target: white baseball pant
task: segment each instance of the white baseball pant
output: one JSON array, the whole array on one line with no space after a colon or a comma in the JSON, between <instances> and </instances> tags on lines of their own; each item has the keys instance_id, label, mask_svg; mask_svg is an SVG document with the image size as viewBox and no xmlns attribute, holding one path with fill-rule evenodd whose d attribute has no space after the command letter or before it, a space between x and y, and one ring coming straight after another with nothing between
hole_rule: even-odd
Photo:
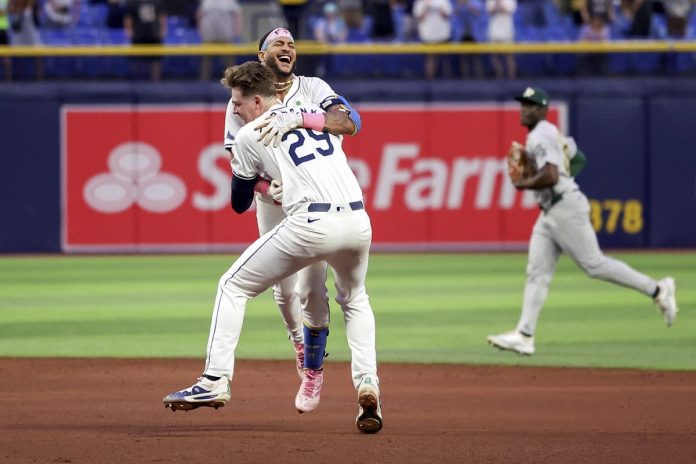
<instances>
[{"instance_id":1,"label":"white baseball pant","mask_svg":"<svg viewBox=\"0 0 696 464\"><path fill-rule=\"evenodd\" d=\"M530 243L522 312L516 329L528 335L533 335L536 329L538 318L547 296L549 286L556 268L556 264L562 252L566 253L588 276L631 288L650 296L654 293L657 287L657 282L648 276L635 270L623 262L606 256L602 253L589 218L590 208L588 200L581 191L564 192L562 199L546 212L540 214L534 226Z\"/></svg>"},{"instance_id":2,"label":"white baseball pant","mask_svg":"<svg viewBox=\"0 0 696 464\"><path fill-rule=\"evenodd\" d=\"M213 310L204 374L232 378L234 367L234 353L240 337L247 301L263 292L272 285L313 264L326 261L333 270L338 293L337 300L343 310L347 336L352 358L352 376L356 388L364 374L376 375L375 322L365 286L372 232L369 217L363 208L354 212L348 205L332 205L328 212L308 212L304 209L290 216L269 232L258 239L243 253L220 279ZM327 307L306 307L305 317L310 325L320 327L328 317Z\"/></svg>"},{"instance_id":3,"label":"white baseball pant","mask_svg":"<svg viewBox=\"0 0 696 464\"><path fill-rule=\"evenodd\" d=\"M328 313L329 315L328 292L326 287L327 269L327 263L322 261L311 265L273 285L273 291L274 299L281 313L291 339L298 343L303 342L303 335L302 308L310 307L319 311L323 308L327 315L326 324L321 326L311 326L319 328L329 326ZM285 219L286 215L281 207L257 200L257 221L260 235L268 233ZM299 275L304 277L298 279Z\"/></svg>"}]
</instances>

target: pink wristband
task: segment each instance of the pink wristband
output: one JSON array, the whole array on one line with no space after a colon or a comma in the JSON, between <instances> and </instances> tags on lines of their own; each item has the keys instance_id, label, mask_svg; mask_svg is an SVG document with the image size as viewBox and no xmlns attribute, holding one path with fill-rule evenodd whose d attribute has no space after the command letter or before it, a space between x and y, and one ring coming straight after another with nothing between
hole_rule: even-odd
<instances>
[{"instance_id":1,"label":"pink wristband","mask_svg":"<svg viewBox=\"0 0 696 464\"><path fill-rule=\"evenodd\" d=\"M310 129L318 131L323 131L325 126L325 113L303 113L303 128Z\"/></svg>"}]
</instances>

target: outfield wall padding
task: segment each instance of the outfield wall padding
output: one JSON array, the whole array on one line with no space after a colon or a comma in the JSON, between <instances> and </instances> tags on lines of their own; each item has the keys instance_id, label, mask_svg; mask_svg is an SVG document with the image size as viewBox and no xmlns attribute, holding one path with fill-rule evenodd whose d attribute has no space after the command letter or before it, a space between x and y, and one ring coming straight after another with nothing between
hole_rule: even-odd
<instances>
[{"instance_id":1,"label":"outfield wall padding","mask_svg":"<svg viewBox=\"0 0 696 464\"><path fill-rule=\"evenodd\" d=\"M602 247L696 247L696 133L693 117L696 112L696 82L692 79L636 79L499 81L341 80L331 85L357 106L374 108L403 104L418 108L439 108L436 128L429 117L422 120L421 151L414 160L442 155L447 162L456 163L460 154L428 153L452 146L455 152L458 137L469 140L484 136L494 149L486 152L488 156L502 156L511 133L520 134L509 114L512 98L530 84L545 87L554 102L562 104L567 115L567 127L588 157L588 167L577 180L594 205L593 218ZM0 158L0 194L4 208L0 220L0 253L65 252L62 230L64 225L61 145L65 143L61 130L61 113L66 106L131 105L134 111L154 105L196 105L211 108L210 119L216 119L227 100L227 91L216 83L46 82L0 85L0 139L3 143ZM423 228L422 237L405 249L457 249L456 230L471 228L468 214L439 217L437 212L425 207L419 214L401 216ZM504 211L490 215L495 226L473 234L474 248L506 248L523 246L527 238L507 231L514 217ZM474 120L448 119L441 109L447 105L497 105L507 113L500 129L477 130ZM172 134L187 133L192 139L217 140L219 120L213 128L185 124L169 128ZM361 146L359 135L344 144L353 150L369 151L370 147ZM408 139L409 134L398 135L399 120L395 120L391 142ZM389 212L368 204L380 221L387 221ZM532 209L522 210L527 230ZM134 234L148 235L141 220ZM437 145L440 138L452 138L448 145ZM89 234L90 222L79 224ZM375 248L379 248L381 236L376 233ZM207 229L200 234L212 238L212 231ZM215 228L213 218L206 227ZM134 127L135 135L145 128ZM383 245L396 245L400 245L385 240ZM371 120L365 119L366 132Z\"/></svg>"}]
</instances>

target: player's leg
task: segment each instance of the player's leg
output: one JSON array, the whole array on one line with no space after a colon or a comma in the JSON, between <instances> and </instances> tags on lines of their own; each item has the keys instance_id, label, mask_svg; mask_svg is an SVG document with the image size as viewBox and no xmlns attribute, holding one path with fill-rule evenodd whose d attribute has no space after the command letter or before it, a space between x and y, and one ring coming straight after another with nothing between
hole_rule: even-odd
<instances>
[{"instance_id":1,"label":"player's leg","mask_svg":"<svg viewBox=\"0 0 696 464\"><path fill-rule=\"evenodd\" d=\"M302 318L299 298L296 290L297 282L297 277L293 275L278 282L273 285L273 295L287 329L290 338L295 345L303 344L303 339ZM284 220L286 216L281 207L261 201L257 201L257 222L260 235L264 235L270 231Z\"/></svg>"},{"instance_id":2,"label":"player's leg","mask_svg":"<svg viewBox=\"0 0 696 464\"><path fill-rule=\"evenodd\" d=\"M301 377L302 381L295 400L296 409L301 413L311 412L319 406L321 389L323 382L323 365L326 349L330 318L326 285L327 271L327 263L320 261L306 267L297 273L298 279L297 291L299 298L304 320L304 363Z\"/></svg>"},{"instance_id":3,"label":"player's leg","mask_svg":"<svg viewBox=\"0 0 696 464\"><path fill-rule=\"evenodd\" d=\"M276 283L272 287L274 299L282 317L294 350L296 367L299 377L303 377L304 353L305 348L304 344L301 309L298 295L296 291L298 277L294 274ZM260 236L267 233L283 221L287 217L280 206L265 201L257 195L256 200L257 209L256 214L258 227Z\"/></svg>"},{"instance_id":4,"label":"player's leg","mask_svg":"<svg viewBox=\"0 0 696 464\"><path fill-rule=\"evenodd\" d=\"M349 347L351 351L351 366L354 385L356 389L359 409L356 419L356 426L361 433L378 433L384 425L381 410L379 379L377 375L376 349L375 344L376 333L374 316L365 286L372 232L367 214L363 212L356 212L351 215L350 225L346 224L346 228L351 227L356 240L347 248L326 259L333 270L337 294L336 301L342 308Z\"/></svg>"},{"instance_id":5,"label":"player's leg","mask_svg":"<svg viewBox=\"0 0 696 464\"><path fill-rule=\"evenodd\" d=\"M526 270L526 279L521 316L516 329L527 336L533 336L536 330L539 315L547 297L550 284L556 269L556 265L561 251L554 241L548 228L544 217L541 213L533 231L528 252L528 262Z\"/></svg>"},{"instance_id":6,"label":"player's leg","mask_svg":"<svg viewBox=\"0 0 696 464\"><path fill-rule=\"evenodd\" d=\"M326 287L327 271L327 263L322 261L310 265L298 272L298 277L297 292L305 323L313 327L328 327L329 323L329 314L328 291ZM311 311L307 309L311 307Z\"/></svg>"},{"instance_id":7,"label":"player's leg","mask_svg":"<svg viewBox=\"0 0 696 464\"><path fill-rule=\"evenodd\" d=\"M554 273L557 261L560 255L560 250L554 242L543 214L540 214L533 229L528 252L528 260L522 308L519 320L515 330L487 337L488 342L495 347L527 355L533 354L535 350L533 337L535 333L539 316L548 294L548 289Z\"/></svg>"},{"instance_id":8,"label":"player's leg","mask_svg":"<svg viewBox=\"0 0 696 464\"><path fill-rule=\"evenodd\" d=\"M558 205L564 204L564 208L557 211L561 219L558 222L558 240L563 249L589 277L603 280L636 290L651 297L658 305L668 326L674 322L678 309L676 304L674 280L670 277L658 281L634 269L623 261L604 255L599 246L597 238L589 219L589 203L584 195L578 191L564 196L562 201Z\"/></svg>"},{"instance_id":9,"label":"player's leg","mask_svg":"<svg viewBox=\"0 0 696 464\"><path fill-rule=\"evenodd\" d=\"M551 209L549 214L557 219L556 232L555 236L563 249L589 277L607 281L637 290L647 295L653 295L657 288L657 282L648 276L635 270L623 262L604 255L599 246L597 238L589 218L589 204L584 195L579 191L564 195L563 200Z\"/></svg>"},{"instance_id":10,"label":"player's leg","mask_svg":"<svg viewBox=\"0 0 696 464\"><path fill-rule=\"evenodd\" d=\"M336 301L342 309L348 342L352 357L351 369L354 384L357 388L362 378L366 375L376 376L375 323L374 316L365 287L365 280L367 272L371 237L370 229L364 231L363 241L359 247L337 253L327 260L333 271L337 293Z\"/></svg>"},{"instance_id":11,"label":"player's leg","mask_svg":"<svg viewBox=\"0 0 696 464\"><path fill-rule=\"evenodd\" d=\"M207 357L204 371L198 382L189 388L172 393L164 398L165 406L176 409L193 409L200 406L222 407L230 398L229 383L233 377L234 355L241 333L246 306L249 299L255 297L276 282L294 273L311 262L304 251L296 248L296 239L297 231L286 221L254 242L220 278L214 305L207 350Z\"/></svg>"},{"instance_id":12,"label":"player's leg","mask_svg":"<svg viewBox=\"0 0 696 464\"><path fill-rule=\"evenodd\" d=\"M320 370L323 366L330 316L328 300L328 291L326 287L327 271L327 263L321 260L306 267L297 273L298 279L297 289L304 322L305 351L306 355L304 367L309 369ZM311 340L306 339L309 335Z\"/></svg>"}]
</instances>

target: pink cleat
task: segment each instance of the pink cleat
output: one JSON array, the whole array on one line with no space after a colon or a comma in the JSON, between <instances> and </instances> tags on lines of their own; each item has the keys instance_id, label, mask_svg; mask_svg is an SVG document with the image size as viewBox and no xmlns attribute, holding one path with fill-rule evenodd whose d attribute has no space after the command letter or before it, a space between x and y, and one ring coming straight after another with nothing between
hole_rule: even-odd
<instances>
[{"instance_id":1,"label":"pink cleat","mask_svg":"<svg viewBox=\"0 0 696 464\"><path fill-rule=\"evenodd\" d=\"M323 370L305 369L301 385L295 399L295 406L299 413L307 413L312 411L318 407L320 401L320 397L323 380Z\"/></svg>"}]
</instances>

